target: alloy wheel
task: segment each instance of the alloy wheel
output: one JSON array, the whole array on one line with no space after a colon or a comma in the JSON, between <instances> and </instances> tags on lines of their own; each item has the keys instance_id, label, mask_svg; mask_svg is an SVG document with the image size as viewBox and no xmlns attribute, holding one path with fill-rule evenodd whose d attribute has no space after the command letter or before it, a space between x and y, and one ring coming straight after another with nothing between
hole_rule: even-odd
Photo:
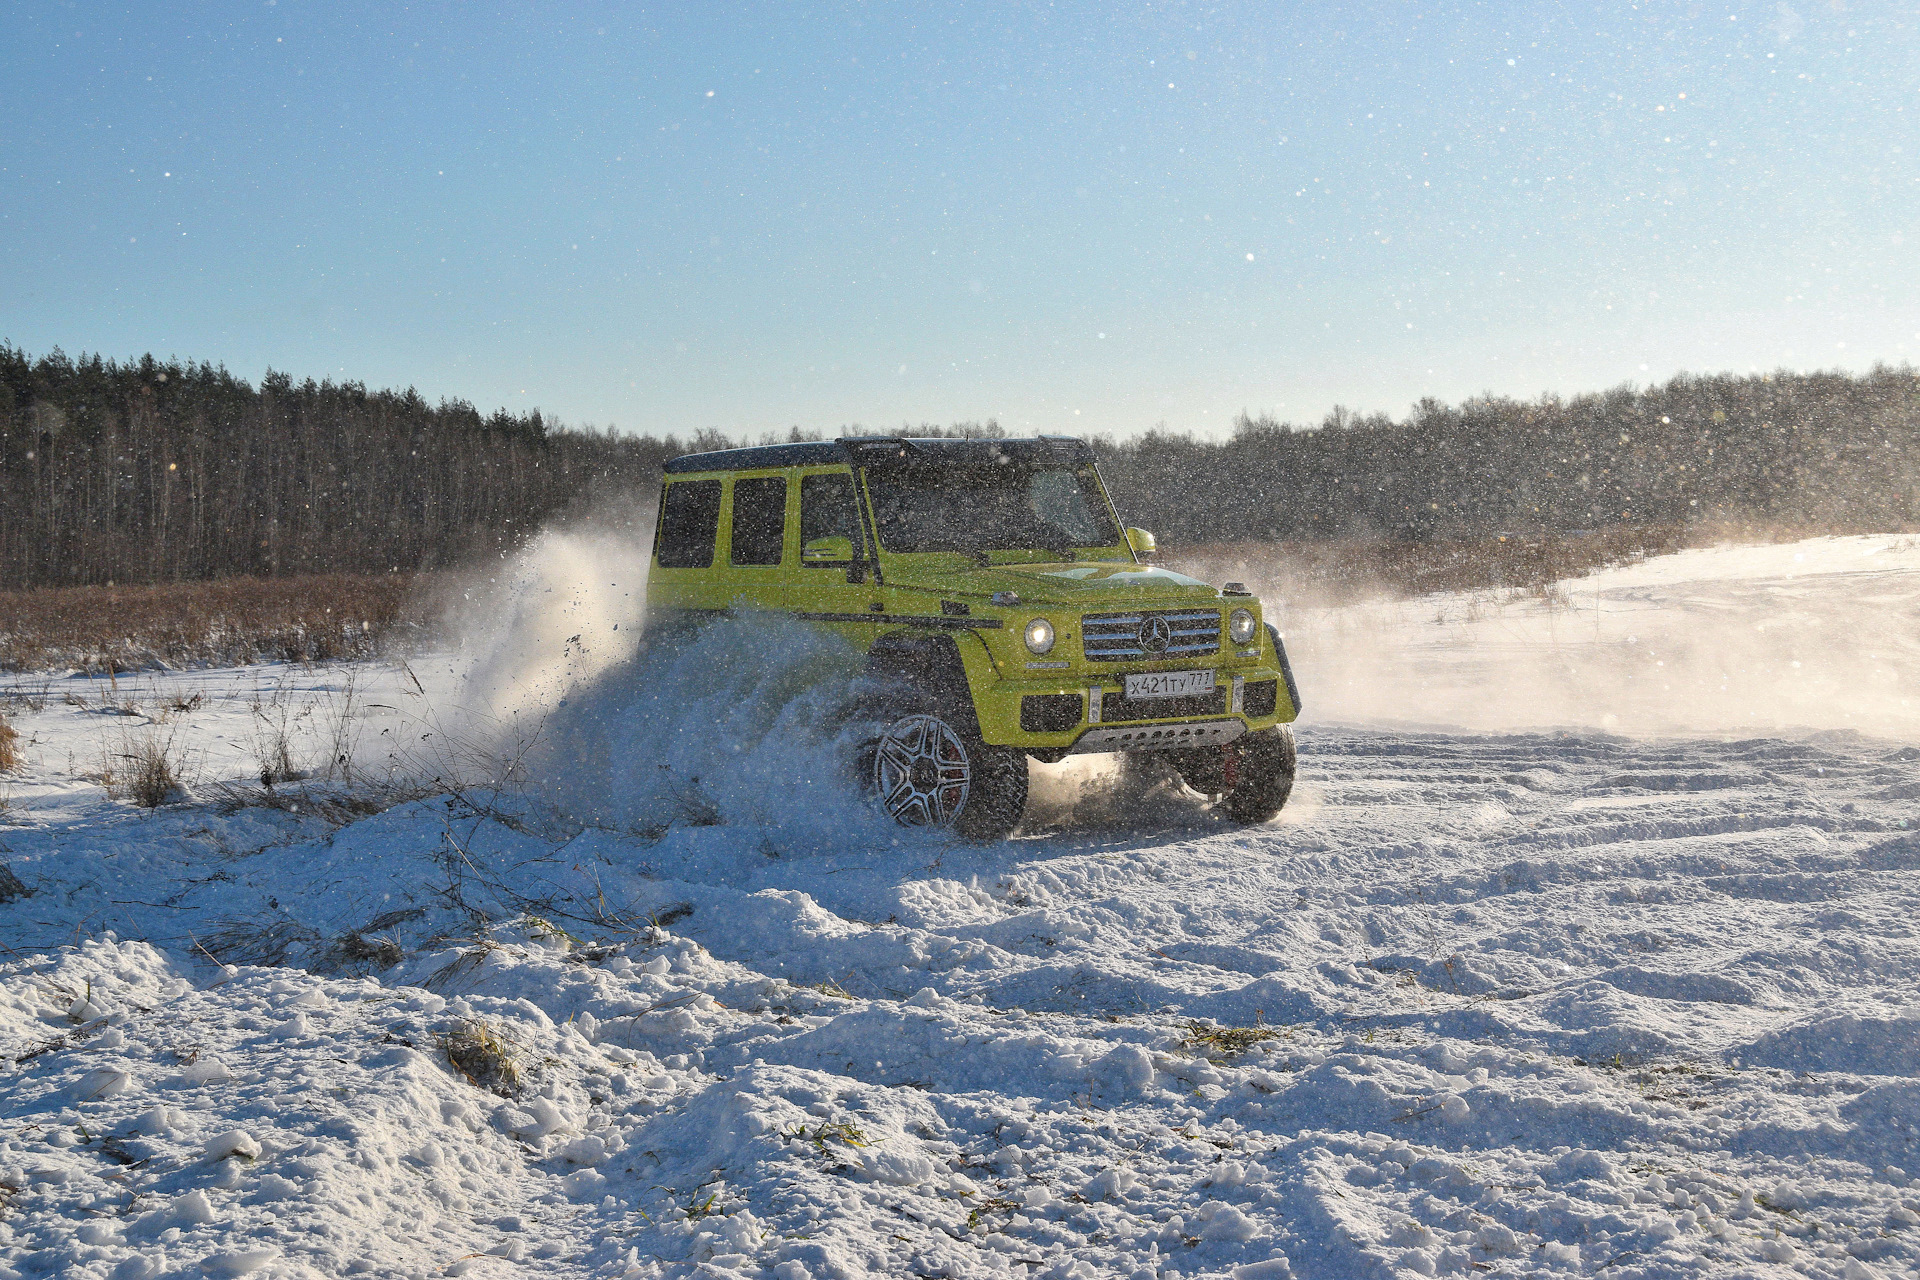
<instances>
[{"instance_id":1,"label":"alloy wheel","mask_svg":"<svg viewBox=\"0 0 1920 1280\"><path fill-rule=\"evenodd\" d=\"M966 748L956 733L939 717L918 713L893 722L880 736L874 752L874 783L884 808L898 823L914 826L948 826L965 808L973 769Z\"/></svg>"}]
</instances>

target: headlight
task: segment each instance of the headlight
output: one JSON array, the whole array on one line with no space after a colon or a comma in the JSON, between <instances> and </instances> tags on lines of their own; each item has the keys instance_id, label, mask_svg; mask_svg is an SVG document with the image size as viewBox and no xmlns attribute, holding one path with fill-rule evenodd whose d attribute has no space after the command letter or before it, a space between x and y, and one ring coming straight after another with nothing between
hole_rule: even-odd
<instances>
[{"instance_id":1,"label":"headlight","mask_svg":"<svg viewBox=\"0 0 1920 1280\"><path fill-rule=\"evenodd\" d=\"M1229 617L1228 632L1233 644L1244 645L1250 643L1257 633L1257 624L1254 614L1245 608L1234 609Z\"/></svg>"},{"instance_id":2,"label":"headlight","mask_svg":"<svg viewBox=\"0 0 1920 1280\"><path fill-rule=\"evenodd\" d=\"M1055 629L1046 618L1035 618L1028 623L1024 630L1024 641L1028 649L1035 655L1049 653L1055 642Z\"/></svg>"}]
</instances>

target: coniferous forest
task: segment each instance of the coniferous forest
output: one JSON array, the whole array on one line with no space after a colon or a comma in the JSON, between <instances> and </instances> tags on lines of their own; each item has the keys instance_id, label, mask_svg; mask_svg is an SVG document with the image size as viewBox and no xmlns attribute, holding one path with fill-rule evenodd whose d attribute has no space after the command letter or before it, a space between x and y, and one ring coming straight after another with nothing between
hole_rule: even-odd
<instances>
[{"instance_id":1,"label":"coniferous forest","mask_svg":"<svg viewBox=\"0 0 1920 1280\"><path fill-rule=\"evenodd\" d=\"M685 439L565 427L535 413L481 412L463 400L429 403L416 393L268 374L257 387L212 364L41 356L0 344L0 588L326 573L387 573L444 568L511 548L548 521L594 510L647 507L667 457L731 443L717 431ZM1679 378L1664 385L1527 401L1483 396L1454 406L1423 400L1403 420L1338 411L1311 427L1245 416L1225 441L1160 431L1096 443L1117 503L1127 521L1155 530L1165 544L1329 539L1462 540L1498 533L1567 534L1633 524L1742 523L1785 529L1884 531L1920 524L1920 376L1910 369ZM913 434L1002 434L992 422L903 429Z\"/></svg>"}]
</instances>

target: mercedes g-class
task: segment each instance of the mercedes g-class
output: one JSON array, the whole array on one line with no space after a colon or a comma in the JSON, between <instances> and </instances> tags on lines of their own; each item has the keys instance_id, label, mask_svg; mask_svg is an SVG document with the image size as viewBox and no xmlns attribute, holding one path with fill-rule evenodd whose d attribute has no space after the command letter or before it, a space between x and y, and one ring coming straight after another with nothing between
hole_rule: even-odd
<instances>
[{"instance_id":1,"label":"mercedes g-class","mask_svg":"<svg viewBox=\"0 0 1920 1280\"><path fill-rule=\"evenodd\" d=\"M890 692L860 766L864 782L887 812L903 824L948 826L973 839L1001 839L1016 827L1027 799L1027 757L1054 763L1071 753L1163 751L1185 781L1242 823L1269 821L1288 799L1296 763L1292 730L1301 703L1279 632L1262 618L1260 602L1236 582L1217 588L1152 563L1154 536L1120 524L1086 442L1062 437L984 440L863 437L743 448L679 457L665 467L648 588L649 627L684 625L736 610L771 611L834 631L855 647Z\"/></svg>"}]
</instances>

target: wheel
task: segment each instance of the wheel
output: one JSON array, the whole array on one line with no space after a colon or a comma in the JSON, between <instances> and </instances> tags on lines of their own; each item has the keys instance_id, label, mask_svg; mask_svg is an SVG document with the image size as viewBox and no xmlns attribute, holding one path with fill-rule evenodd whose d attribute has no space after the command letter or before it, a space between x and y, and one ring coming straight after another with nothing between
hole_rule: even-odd
<instances>
[{"instance_id":1,"label":"wheel","mask_svg":"<svg viewBox=\"0 0 1920 1280\"><path fill-rule=\"evenodd\" d=\"M868 783L883 809L901 825L950 827L967 840L992 841L1006 837L1017 826L1027 799L1027 768L1024 754L1014 749L991 746L955 727L947 717L924 705L913 707L886 726L864 751Z\"/></svg>"},{"instance_id":2,"label":"wheel","mask_svg":"<svg viewBox=\"0 0 1920 1280\"><path fill-rule=\"evenodd\" d=\"M1225 791L1224 808L1233 819L1244 824L1260 824L1269 821L1279 813L1289 797L1296 773L1297 749L1291 726L1278 725L1245 736L1225 749L1236 753L1230 787Z\"/></svg>"}]
</instances>

